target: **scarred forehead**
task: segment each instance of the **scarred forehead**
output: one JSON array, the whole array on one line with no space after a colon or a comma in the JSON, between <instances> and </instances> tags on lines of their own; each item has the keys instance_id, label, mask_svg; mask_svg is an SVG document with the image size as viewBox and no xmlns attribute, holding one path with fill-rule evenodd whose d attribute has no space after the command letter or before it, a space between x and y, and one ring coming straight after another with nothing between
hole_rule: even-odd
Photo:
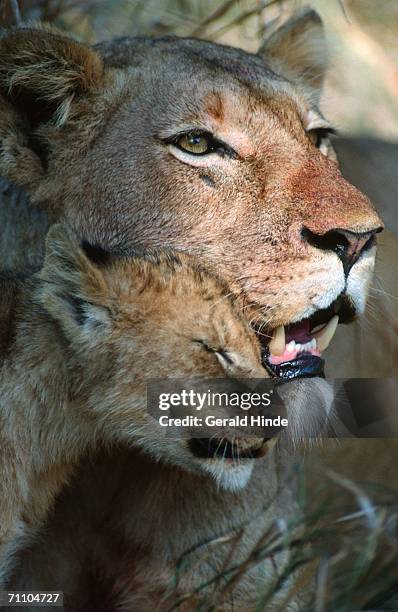
<instances>
[{"instance_id":1,"label":"scarred forehead","mask_svg":"<svg viewBox=\"0 0 398 612\"><path fill-rule=\"evenodd\" d=\"M139 38L124 38L108 43L102 43L96 47L103 57L107 66L124 70L131 74L134 92L132 100L133 105L144 103L146 109L145 116L159 135L166 138L177 132L197 128L212 131L222 138L226 129L230 132L236 127L237 133L228 135L238 141L245 154L253 154L246 145L242 134L252 134L254 147L259 128L262 132L285 127L291 135L301 132L311 105L306 95L286 79L274 72L261 57L238 49L200 40L168 37L159 39ZM139 88L134 86L138 78Z\"/></svg>"}]
</instances>

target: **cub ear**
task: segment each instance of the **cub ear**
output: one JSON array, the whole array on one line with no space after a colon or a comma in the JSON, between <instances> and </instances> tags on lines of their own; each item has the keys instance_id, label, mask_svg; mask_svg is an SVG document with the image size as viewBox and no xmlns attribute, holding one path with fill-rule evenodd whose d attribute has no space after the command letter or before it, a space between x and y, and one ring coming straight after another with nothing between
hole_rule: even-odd
<instances>
[{"instance_id":1,"label":"cub ear","mask_svg":"<svg viewBox=\"0 0 398 612\"><path fill-rule=\"evenodd\" d=\"M45 139L40 131L41 126L46 125L61 127L79 111L77 101L96 89L103 82L104 69L102 60L98 54L90 48L67 37L49 26L19 28L4 32L0 39L0 171L20 185L29 174L37 174L46 162L46 146Z\"/></svg>"},{"instance_id":2,"label":"cub ear","mask_svg":"<svg viewBox=\"0 0 398 612\"><path fill-rule=\"evenodd\" d=\"M59 322L64 332L69 338L77 341L82 340L91 345L100 337L104 337L110 330L112 321L109 291L104 272L105 267L109 266L112 260L112 256L100 247L79 240L72 230L67 225L58 224L51 227L46 238L46 251L43 267L40 274L41 286L39 293L41 303L52 318Z\"/></svg>"},{"instance_id":3,"label":"cub ear","mask_svg":"<svg viewBox=\"0 0 398 612\"><path fill-rule=\"evenodd\" d=\"M328 53L322 20L317 12L307 7L301 12L295 15L265 39L258 53L275 72L287 78L302 84L319 95L328 64Z\"/></svg>"}]
</instances>

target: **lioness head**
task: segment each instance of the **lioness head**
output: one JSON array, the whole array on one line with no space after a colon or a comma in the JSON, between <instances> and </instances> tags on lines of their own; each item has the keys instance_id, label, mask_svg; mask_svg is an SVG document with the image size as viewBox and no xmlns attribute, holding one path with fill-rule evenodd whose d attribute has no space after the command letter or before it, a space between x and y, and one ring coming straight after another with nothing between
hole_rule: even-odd
<instances>
[{"instance_id":1,"label":"lioness head","mask_svg":"<svg viewBox=\"0 0 398 612\"><path fill-rule=\"evenodd\" d=\"M89 48L51 30L24 28L7 33L0 39L0 88L2 100L0 115L0 170L27 190L34 202L46 208L56 217L62 215L91 240L117 252L128 253L137 248L166 247L194 254L224 277L241 300L264 345L264 364L274 374L287 377L321 372L321 354L329 343L338 322L344 323L363 311L375 257L375 235L383 226L367 198L342 178L327 138L332 129L318 108L319 92L327 60L321 22L313 11L307 11L292 19L266 39L258 55L195 39L123 39Z\"/></svg>"}]
</instances>

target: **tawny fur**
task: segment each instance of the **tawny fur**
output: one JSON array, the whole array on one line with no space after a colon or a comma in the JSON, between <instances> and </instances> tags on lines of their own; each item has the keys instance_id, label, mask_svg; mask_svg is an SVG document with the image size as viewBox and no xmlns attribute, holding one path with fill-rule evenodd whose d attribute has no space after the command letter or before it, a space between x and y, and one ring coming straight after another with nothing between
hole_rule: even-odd
<instances>
[{"instance_id":1,"label":"tawny fur","mask_svg":"<svg viewBox=\"0 0 398 612\"><path fill-rule=\"evenodd\" d=\"M1 317L8 330L8 338L3 337L3 355L0 373L0 447L1 451L0 538L0 578L3 582L13 555L23 543L23 539L31 537L47 515L55 496L66 482L78 460L87 450L102 442L123 442L143 448L154 458L183 463L191 459L192 469L200 471L202 462L191 455L185 441L170 441L159 433L159 428L146 410L145 382L154 377L205 375L212 377L264 377L257 340L235 305L225 285L198 267L190 264L186 257L158 256L143 260L131 258L112 261L104 267L89 260L69 231L55 226L49 234L45 264L40 273L23 281L3 280ZM231 354L231 363L218 353L223 350Z\"/></svg>"}]
</instances>

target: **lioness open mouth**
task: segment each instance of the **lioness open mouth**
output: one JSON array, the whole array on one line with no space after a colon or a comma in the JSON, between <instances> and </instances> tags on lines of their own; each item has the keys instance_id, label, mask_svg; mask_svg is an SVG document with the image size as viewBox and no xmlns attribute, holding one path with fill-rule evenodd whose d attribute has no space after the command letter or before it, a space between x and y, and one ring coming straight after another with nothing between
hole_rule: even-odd
<instances>
[{"instance_id":1,"label":"lioness open mouth","mask_svg":"<svg viewBox=\"0 0 398 612\"><path fill-rule=\"evenodd\" d=\"M256 330L262 346L262 358L264 367L270 372L272 376L284 379L319 376L324 377L324 360L322 354L330 344L339 323L348 323L355 318L355 310L348 296L341 294L328 308L317 311L310 317L294 323L279 327L266 334L260 329Z\"/></svg>"}]
</instances>

